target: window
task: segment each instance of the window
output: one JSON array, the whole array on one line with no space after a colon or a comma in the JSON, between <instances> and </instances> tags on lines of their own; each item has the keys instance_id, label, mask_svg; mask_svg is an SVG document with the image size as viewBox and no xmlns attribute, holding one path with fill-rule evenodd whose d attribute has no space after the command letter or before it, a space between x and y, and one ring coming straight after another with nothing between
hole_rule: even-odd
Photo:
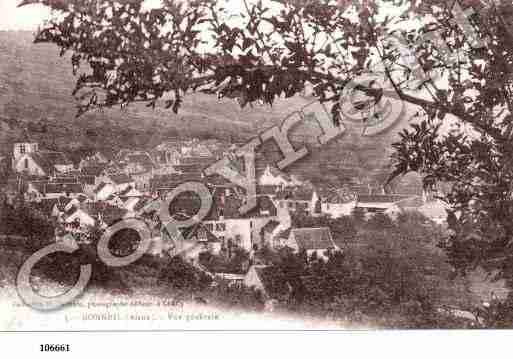
<instances>
[{"instance_id":1,"label":"window","mask_svg":"<svg viewBox=\"0 0 513 359\"><path fill-rule=\"evenodd\" d=\"M226 230L226 224L221 222L222 223L216 223L215 228L215 230L221 232Z\"/></svg>"},{"instance_id":2,"label":"window","mask_svg":"<svg viewBox=\"0 0 513 359\"><path fill-rule=\"evenodd\" d=\"M205 229L201 228L200 228L197 233L197 239L200 241L207 241L207 235Z\"/></svg>"},{"instance_id":3,"label":"window","mask_svg":"<svg viewBox=\"0 0 513 359\"><path fill-rule=\"evenodd\" d=\"M29 168L29 160L26 158L24 161L24 168L27 169Z\"/></svg>"},{"instance_id":4,"label":"window","mask_svg":"<svg viewBox=\"0 0 513 359\"><path fill-rule=\"evenodd\" d=\"M206 223L205 226L209 231L213 231L214 225L213 223Z\"/></svg>"},{"instance_id":5,"label":"window","mask_svg":"<svg viewBox=\"0 0 513 359\"><path fill-rule=\"evenodd\" d=\"M25 154L26 152L26 147L23 143L23 145L20 145L19 150L21 154Z\"/></svg>"}]
</instances>

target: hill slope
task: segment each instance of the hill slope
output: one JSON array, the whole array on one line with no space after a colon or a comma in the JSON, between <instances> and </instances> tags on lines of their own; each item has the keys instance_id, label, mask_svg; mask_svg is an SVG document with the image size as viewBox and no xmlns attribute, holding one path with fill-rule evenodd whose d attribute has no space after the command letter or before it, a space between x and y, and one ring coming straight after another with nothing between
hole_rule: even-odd
<instances>
[{"instance_id":1,"label":"hill slope","mask_svg":"<svg viewBox=\"0 0 513 359\"><path fill-rule=\"evenodd\" d=\"M125 147L146 147L171 137L216 137L220 139L241 141L252 137L275 124L279 124L287 115L310 103L306 99L299 97L277 101L273 107L263 106L247 107L242 110L234 100L219 100L213 96L194 94L186 97L184 105L178 115L162 108L150 109L142 105L131 105L127 110L111 109L101 112L89 113L77 119L75 103L71 95L75 80L67 57L59 58L57 48L47 44L32 44L33 34L26 32L0 32L0 153L8 153L13 142L29 137L47 147L71 150L93 148L117 149ZM358 128L347 128L347 133L336 141L320 148L313 149L311 155L294 168L298 171L323 181L330 177L382 177L387 166L390 147L399 129L407 124L408 115L404 120L390 132L376 137L362 137ZM311 144L319 134L319 128L314 122L299 125L294 131L293 139Z\"/></svg>"}]
</instances>

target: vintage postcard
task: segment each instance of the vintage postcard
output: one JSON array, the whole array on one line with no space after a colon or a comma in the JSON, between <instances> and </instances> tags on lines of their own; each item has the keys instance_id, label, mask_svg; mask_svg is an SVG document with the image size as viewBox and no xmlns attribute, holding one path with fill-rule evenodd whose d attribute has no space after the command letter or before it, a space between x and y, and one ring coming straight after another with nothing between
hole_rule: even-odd
<instances>
[{"instance_id":1,"label":"vintage postcard","mask_svg":"<svg viewBox=\"0 0 513 359\"><path fill-rule=\"evenodd\" d=\"M513 271L513 8L510 0L83 0L0 0L0 331L140 331L474 329L513 328L513 302L510 293ZM66 344L48 343L40 351L68 351Z\"/></svg>"}]
</instances>

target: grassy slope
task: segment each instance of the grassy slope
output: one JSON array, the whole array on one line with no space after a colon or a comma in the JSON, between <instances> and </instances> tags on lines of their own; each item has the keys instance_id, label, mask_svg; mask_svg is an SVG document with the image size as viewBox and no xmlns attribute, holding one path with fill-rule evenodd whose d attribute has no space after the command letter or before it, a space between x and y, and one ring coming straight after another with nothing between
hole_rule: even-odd
<instances>
[{"instance_id":1,"label":"grassy slope","mask_svg":"<svg viewBox=\"0 0 513 359\"><path fill-rule=\"evenodd\" d=\"M310 102L300 97L278 101L273 107L258 106L241 109L234 100L218 100L214 97L198 94L188 96L180 113L176 115L169 110L147 108L143 105L135 105L124 111L117 108L102 113L94 112L75 119L76 108L71 93L75 81L67 57L60 58L56 47L45 44L32 44L33 34L26 32L0 32L0 118L17 120L9 124L0 121L0 152L7 153L14 141L22 139L28 122L38 121L45 117L48 133L29 132L29 136L47 146L61 148L91 147L104 148L140 147L158 142L176 134L181 137L211 135L227 140L249 138L270 127L281 122L287 115ZM315 150L303 164L296 167L299 172L316 176L335 175L334 169L343 168L339 176L350 175L355 172L364 177L373 174L387 165L387 158L390 152L390 146L397 133L395 129L384 135L372 138L362 138L354 127L343 137L319 150ZM293 139L312 143L319 131L318 126L311 123L295 128ZM406 118L397 128L405 126Z\"/></svg>"}]
</instances>

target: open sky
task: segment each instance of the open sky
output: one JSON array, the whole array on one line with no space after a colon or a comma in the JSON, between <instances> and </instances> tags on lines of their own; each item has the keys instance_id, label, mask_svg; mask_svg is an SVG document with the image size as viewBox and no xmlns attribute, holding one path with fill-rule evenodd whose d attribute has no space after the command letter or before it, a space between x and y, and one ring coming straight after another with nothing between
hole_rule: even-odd
<instances>
[{"instance_id":1,"label":"open sky","mask_svg":"<svg viewBox=\"0 0 513 359\"><path fill-rule=\"evenodd\" d=\"M37 26L42 23L42 21L48 17L50 13L45 7L38 5L34 5L17 8L17 4L21 2L21 0L0 0L0 30L32 30L37 29Z\"/></svg>"},{"instance_id":2,"label":"open sky","mask_svg":"<svg viewBox=\"0 0 513 359\"><path fill-rule=\"evenodd\" d=\"M42 20L49 18L50 12L46 7L39 5L32 5L19 8L16 6L23 0L0 0L0 30L35 30L44 21ZM145 5L150 8L160 6L160 0L146 0ZM230 6L235 8L240 7L241 1L235 0L229 0Z\"/></svg>"}]
</instances>

